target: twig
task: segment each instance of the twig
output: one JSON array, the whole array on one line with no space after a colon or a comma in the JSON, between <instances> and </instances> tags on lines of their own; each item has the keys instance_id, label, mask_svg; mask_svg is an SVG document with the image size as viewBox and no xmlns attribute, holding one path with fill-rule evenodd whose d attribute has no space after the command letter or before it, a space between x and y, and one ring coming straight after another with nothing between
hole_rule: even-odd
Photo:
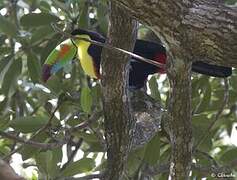
<instances>
[{"instance_id":1,"label":"twig","mask_svg":"<svg viewBox=\"0 0 237 180\"><path fill-rule=\"evenodd\" d=\"M17 142L17 143L21 143L29 145L33 147L45 149L52 149L60 147L66 143L65 141L61 141L56 143L43 143L37 142L30 140L22 138L19 137L2 131L0 131L0 136L10 139L11 139Z\"/></svg>"},{"instance_id":2,"label":"twig","mask_svg":"<svg viewBox=\"0 0 237 180\"><path fill-rule=\"evenodd\" d=\"M112 46L108 44L103 43L93 40L87 38L77 37L63 31L58 27L57 28L56 24L53 23L51 24L54 30L59 33L68 38L75 40L81 40L89 42L95 45L99 46L112 50L118 51L131 56L143 62L145 62L149 64L151 64L160 68L165 69L166 69L166 65L150 59L143 57L128 51L117 47Z\"/></svg>"},{"instance_id":3,"label":"twig","mask_svg":"<svg viewBox=\"0 0 237 180\"><path fill-rule=\"evenodd\" d=\"M220 108L217 112L214 119L210 124L205 132L198 141L194 147L194 150L197 149L197 148L207 137L208 136L210 131L215 124L219 119L225 107L228 102L229 94L229 90L228 92L229 88L228 79L226 78L224 78L224 94L223 103L222 103Z\"/></svg>"},{"instance_id":4,"label":"twig","mask_svg":"<svg viewBox=\"0 0 237 180\"><path fill-rule=\"evenodd\" d=\"M89 118L89 119L85 121L74 127L67 129L67 131L71 133L71 132L75 132L79 130L83 129L89 126L89 124L93 123L94 122L101 116L101 112L94 112Z\"/></svg>"},{"instance_id":5,"label":"twig","mask_svg":"<svg viewBox=\"0 0 237 180\"><path fill-rule=\"evenodd\" d=\"M89 119L85 121L74 127L66 129L66 131L68 131L71 135L71 133L76 132L79 130L89 127L97 136L98 140L99 139L101 145L105 150L106 145L105 141L102 135L96 130L91 127L91 124L97 120L99 120L97 119L101 116L101 112L94 112L89 118Z\"/></svg>"},{"instance_id":6,"label":"twig","mask_svg":"<svg viewBox=\"0 0 237 180\"><path fill-rule=\"evenodd\" d=\"M64 164L60 170L61 171L62 171L68 166L75 156L79 148L80 148L83 141L83 140L84 139L80 138L76 145L75 149L68 158L68 161Z\"/></svg>"}]
</instances>

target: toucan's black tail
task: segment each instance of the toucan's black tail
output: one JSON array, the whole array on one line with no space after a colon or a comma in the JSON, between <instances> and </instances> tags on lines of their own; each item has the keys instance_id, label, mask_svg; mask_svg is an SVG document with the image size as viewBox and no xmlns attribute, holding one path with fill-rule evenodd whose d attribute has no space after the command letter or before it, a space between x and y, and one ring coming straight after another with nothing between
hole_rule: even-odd
<instances>
[{"instance_id":1,"label":"toucan's black tail","mask_svg":"<svg viewBox=\"0 0 237 180\"><path fill-rule=\"evenodd\" d=\"M231 67L227 67L214 65L209 64L199 61L192 64L192 71L206 75L217 77L227 77L231 75L232 73L232 69Z\"/></svg>"}]
</instances>

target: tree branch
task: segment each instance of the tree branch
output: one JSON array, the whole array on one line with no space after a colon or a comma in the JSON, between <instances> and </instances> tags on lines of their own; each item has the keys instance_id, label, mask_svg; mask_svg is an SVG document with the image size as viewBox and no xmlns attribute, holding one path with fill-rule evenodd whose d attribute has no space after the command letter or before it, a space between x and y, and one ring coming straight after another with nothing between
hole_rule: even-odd
<instances>
[{"instance_id":1,"label":"tree branch","mask_svg":"<svg viewBox=\"0 0 237 180\"><path fill-rule=\"evenodd\" d=\"M68 161L64 164L60 170L61 171L63 171L72 161L80 148L83 142L83 140L84 139L80 138L77 143L75 147L75 151L74 149L73 151L69 157L68 156Z\"/></svg>"},{"instance_id":2,"label":"tree branch","mask_svg":"<svg viewBox=\"0 0 237 180\"><path fill-rule=\"evenodd\" d=\"M191 113L191 63L186 61L177 60L176 57L174 61L171 61L171 64L168 74L170 82L171 93L170 96L170 102L168 106L168 113L170 114L170 118L168 124L169 133L172 150L171 152L170 175L173 180L188 179L191 168L192 146L192 136ZM176 64L175 60L181 62L183 64Z\"/></svg>"},{"instance_id":3,"label":"tree branch","mask_svg":"<svg viewBox=\"0 0 237 180\"><path fill-rule=\"evenodd\" d=\"M27 140L26 141L25 143L24 141L25 145L27 142L28 141L30 141L40 134L50 126L56 111L57 111L60 106L62 102L61 102L57 104L57 106L52 113L47 123L48 124L46 124L41 128ZM4 157L3 159L7 159L9 157L23 148L24 144L22 145L21 145L17 148Z\"/></svg>"},{"instance_id":4,"label":"tree branch","mask_svg":"<svg viewBox=\"0 0 237 180\"><path fill-rule=\"evenodd\" d=\"M179 50L178 54L181 59L197 60L221 65L234 67L237 68L237 43L237 7L228 7L218 1L201 0L185 1L178 1L168 0L164 1L154 0L111 0L118 2L131 14L141 22L150 26L166 45L172 53L174 49Z\"/></svg>"},{"instance_id":5,"label":"tree branch","mask_svg":"<svg viewBox=\"0 0 237 180\"><path fill-rule=\"evenodd\" d=\"M16 141L17 143L21 143L25 145L25 144L29 145L33 147L40 148L48 150L49 149L54 149L60 147L66 143L66 140L55 143L43 143L37 142L30 140L18 137L19 136L12 135L12 134L1 131L0 132L0 136Z\"/></svg>"}]
</instances>

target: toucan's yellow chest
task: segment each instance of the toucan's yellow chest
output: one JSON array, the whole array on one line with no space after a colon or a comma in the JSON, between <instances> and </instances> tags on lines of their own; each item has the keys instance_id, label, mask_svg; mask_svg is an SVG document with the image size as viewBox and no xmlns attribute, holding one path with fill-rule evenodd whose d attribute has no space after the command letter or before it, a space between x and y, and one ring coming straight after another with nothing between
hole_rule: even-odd
<instances>
[{"instance_id":1,"label":"toucan's yellow chest","mask_svg":"<svg viewBox=\"0 0 237 180\"><path fill-rule=\"evenodd\" d=\"M89 43L91 42L88 42L80 40L79 43L76 43L78 50L78 55L82 68L86 74L93 78L97 78L95 69L93 60L90 54L88 53L88 49L91 44ZM78 37L88 38L90 38L86 35L81 35Z\"/></svg>"}]
</instances>

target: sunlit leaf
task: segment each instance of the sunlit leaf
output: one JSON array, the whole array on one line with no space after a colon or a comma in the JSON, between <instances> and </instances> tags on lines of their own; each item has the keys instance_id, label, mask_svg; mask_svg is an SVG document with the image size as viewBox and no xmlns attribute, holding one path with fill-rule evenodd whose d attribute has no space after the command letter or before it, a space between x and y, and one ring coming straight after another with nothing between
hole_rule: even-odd
<instances>
[{"instance_id":1,"label":"sunlit leaf","mask_svg":"<svg viewBox=\"0 0 237 180\"><path fill-rule=\"evenodd\" d=\"M81 96L81 106L84 112L89 113L91 111L92 103L92 99L91 92L90 88L86 87L84 87L83 89L82 87Z\"/></svg>"},{"instance_id":2,"label":"sunlit leaf","mask_svg":"<svg viewBox=\"0 0 237 180\"><path fill-rule=\"evenodd\" d=\"M2 32L12 37L16 37L17 35L17 29L15 25L15 24L10 21L5 17L1 15L0 16L0 25L1 23L0 28L0 32Z\"/></svg>"},{"instance_id":3,"label":"sunlit leaf","mask_svg":"<svg viewBox=\"0 0 237 180\"><path fill-rule=\"evenodd\" d=\"M40 72L41 70L39 61L36 55L31 52L30 51L27 57L27 64L30 77L33 83L35 83L39 82L40 78Z\"/></svg>"},{"instance_id":4,"label":"sunlit leaf","mask_svg":"<svg viewBox=\"0 0 237 180\"><path fill-rule=\"evenodd\" d=\"M65 176L72 176L80 173L84 173L92 170L95 166L95 161L93 159L89 158L85 158L81 159L68 165L66 169L64 171L63 169L62 175Z\"/></svg>"},{"instance_id":5,"label":"sunlit leaf","mask_svg":"<svg viewBox=\"0 0 237 180\"><path fill-rule=\"evenodd\" d=\"M52 163L53 157L53 152L49 150L45 152L41 152L37 154L35 160L36 158L37 165L40 169L41 170L48 176L50 175L51 168L53 161Z\"/></svg>"},{"instance_id":6,"label":"sunlit leaf","mask_svg":"<svg viewBox=\"0 0 237 180\"><path fill-rule=\"evenodd\" d=\"M17 79L18 79L20 74L22 70L22 59L18 59L14 60L5 74L4 77L2 85L2 89L5 95L8 95L9 91L13 89L15 86L16 88L17 83Z\"/></svg>"},{"instance_id":7,"label":"sunlit leaf","mask_svg":"<svg viewBox=\"0 0 237 180\"><path fill-rule=\"evenodd\" d=\"M48 38L52 36L55 32L52 27L47 25L48 26L42 26L38 28L34 31L33 31L31 39L31 44L38 42L46 38Z\"/></svg>"},{"instance_id":8,"label":"sunlit leaf","mask_svg":"<svg viewBox=\"0 0 237 180\"><path fill-rule=\"evenodd\" d=\"M233 161L235 156L236 158L237 156L237 148L234 146L230 148L224 152L220 158L220 160L226 164L227 164Z\"/></svg>"},{"instance_id":9,"label":"sunlit leaf","mask_svg":"<svg viewBox=\"0 0 237 180\"><path fill-rule=\"evenodd\" d=\"M87 29L89 24L89 20L88 7L89 9L87 1L82 1L80 2L81 6L81 11L78 23L81 28Z\"/></svg>"},{"instance_id":10,"label":"sunlit leaf","mask_svg":"<svg viewBox=\"0 0 237 180\"><path fill-rule=\"evenodd\" d=\"M154 165L159 161L160 157L160 138L158 134L158 133L150 140L151 141L147 144L145 153L144 158L144 160L150 165Z\"/></svg>"},{"instance_id":11,"label":"sunlit leaf","mask_svg":"<svg viewBox=\"0 0 237 180\"><path fill-rule=\"evenodd\" d=\"M54 23L60 20L57 16L47 13L29 13L31 14L27 14L21 17L20 21L23 26L30 28L28 27L36 27L45 25L49 25L50 23Z\"/></svg>"},{"instance_id":12,"label":"sunlit leaf","mask_svg":"<svg viewBox=\"0 0 237 180\"><path fill-rule=\"evenodd\" d=\"M35 132L44 126L48 122L48 118L47 117L37 116L33 117L29 116L25 117L22 117L13 119L9 125L17 131L19 131L23 133L30 133Z\"/></svg>"},{"instance_id":13,"label":"sunlit leaf","mask_svg":"<svg viewBox=\"0 0 237 180\"><path fill-rule=\"evenodd\" d=\"M149 85L151 92L151 98L152 96L155 100L160 101L161 97L160 99L160 94L158 88L158 84L156 79L154 75L149 81Z\"/></svg>"}]
</instances>

